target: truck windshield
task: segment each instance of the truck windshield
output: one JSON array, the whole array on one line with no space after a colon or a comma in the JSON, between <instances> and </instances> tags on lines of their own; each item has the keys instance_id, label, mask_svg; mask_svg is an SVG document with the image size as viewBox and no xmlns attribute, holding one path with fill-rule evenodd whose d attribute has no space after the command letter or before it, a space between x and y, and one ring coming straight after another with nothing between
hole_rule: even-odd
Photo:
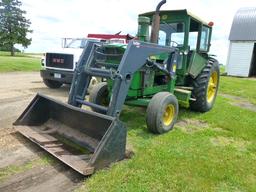
<instances>
[{"instance_id":1,"label":"truck windshield","mask_svg":"<svg viewBox=\"0 0 256 192\"><path fill-rule=\"evenodd\" d=\"M85 41L87 40L83 39L71 39L63 46L66 48L83 48L85 45Z\"/></svg>"},{"instance_id":2,"label":"truck windshield","mask_svg":"<svg viewBox=\"0 0 256 192\"><path fill-rule=\"evenodd\" d=\"M62 41L62 47L65 48L84 48L86 44L87 40L93 41L95 42L99 42L103 40L98 39L86 38L82 39L76 38L77 39L71 38L63 38Z\"/></svg>"},{"instance_id":3,"label":"truck windshield","mask_svg":"<svg viewBox=\"0 0 256 192\"><path fill-rule=\"evenodd\" d=\"M176 47L179 46L183 46L184 42L185 29L184 24L185 23L180 22L176 22L174 23L162 23L160 24L159 39L158 44L168 46L172 46Z\"/></svg>"}]
</instances>

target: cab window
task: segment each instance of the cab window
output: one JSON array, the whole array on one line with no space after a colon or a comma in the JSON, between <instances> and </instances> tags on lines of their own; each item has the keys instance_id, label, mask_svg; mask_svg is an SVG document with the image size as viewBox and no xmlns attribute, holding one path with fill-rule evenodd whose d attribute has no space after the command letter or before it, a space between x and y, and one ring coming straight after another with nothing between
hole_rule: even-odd
<instances>
[{"instance_id":1,"label":"cab window","mask_svg":"<svg viewBox=\"0 0 256 192\"><path fill-rule=\"evenodd\" d=\"M195 50L197 49L198 35L201 28L201 27L200 23L195 20L191 18L190 23L189 30L189 34L188 43L190 50Z\"/></svg>"},{"instance_id":2,"label":"cab window","mask_svg":"<svg viewBox=\"0 0 256 192\"><path fill-rule=\"evenodd\" d=\"M160 24L159 39L158 44L168 46L172 46L176 47L179 46L183 46L184 42L185 32L185 28L184 23L178 22L174 22L176 23L164 23Z\"/></svg>"},{"instance_id":3,"label":"cab window","mask_svg":"<svg viewBox=\"0 0 256 192\"><path fill-rule=\"evenodd\" d=\"M160 45L164 45L165 47L166 43L166 32L165 32L161 30L159 32L159 37L158 44Z\"/></svg>"},{"instance_id":4,"label":"cab window","mask_svg":"<svg viewBox=\"0 0 256 192\"><path fill-rule=\"evenodd\" d=\"M207 51L209 46L209 35L210 31L209 27L203 26L202 28L200 42L200 50L203 51Z\"/></svg>"},{"instance_id":5,"label":"cab window","mask_svg":"<svg viewBox=\"0 0 256 192\"><path fill-rule=\"evenodd\" d=\"M189 39L188 43L190 47L190 50L196 50L197 46L198 32L189 32Z\"/></svg>"}]
</instances>

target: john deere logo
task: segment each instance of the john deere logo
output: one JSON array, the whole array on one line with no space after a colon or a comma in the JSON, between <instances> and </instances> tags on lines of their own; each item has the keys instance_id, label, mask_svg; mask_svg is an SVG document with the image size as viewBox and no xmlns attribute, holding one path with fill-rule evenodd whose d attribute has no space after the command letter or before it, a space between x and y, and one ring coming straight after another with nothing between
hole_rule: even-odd
<instances>
[{"instance_id":1,"label":"john deere logo","mask_svg":"<svg viewBox=\"0 0 256 192\"><path fill-rule=\"evenodd\" d=\"M165 20L169 17L167 15L163 15L162 18L164 20Z\"/></svg>"}]
</instances>

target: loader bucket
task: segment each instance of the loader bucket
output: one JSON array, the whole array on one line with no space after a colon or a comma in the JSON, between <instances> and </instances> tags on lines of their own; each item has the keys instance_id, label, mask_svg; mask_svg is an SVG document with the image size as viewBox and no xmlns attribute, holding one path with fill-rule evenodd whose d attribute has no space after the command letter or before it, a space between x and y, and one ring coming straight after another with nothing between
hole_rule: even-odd
<instances>
[{"instance_id":1,"label":"loader bucket","mask_svg":"<svg viewBox=\"0 0 256 192\"><path fill-rule=\"evenodd\" d=\"M14 123L14 127L17 131L66 164L83 175L90 175L96 170L107 166L111 163L123 159L125 155L126 135L127 134L126 129L122 123L116 118L94 112L81 109L65 103L60 102L40 94L37 94L22 114Z\"/></svg>"}]
</instances>

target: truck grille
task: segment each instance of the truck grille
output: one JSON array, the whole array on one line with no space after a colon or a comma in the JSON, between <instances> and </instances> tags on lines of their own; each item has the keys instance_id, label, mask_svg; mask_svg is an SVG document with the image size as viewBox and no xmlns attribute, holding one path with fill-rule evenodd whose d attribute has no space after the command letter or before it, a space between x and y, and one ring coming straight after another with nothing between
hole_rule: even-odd
<instances>
[{"instance_id":1,"label":"truck grille","mask_svg":"<svg viewBox=\"0 0 256 192\"><path fill-rule=\"evenodd\" d=\"M52 53L46 53L46 67L51 67L65 69L73 69L73 55L69 54Z\"/></svg>"}]
</instances>

